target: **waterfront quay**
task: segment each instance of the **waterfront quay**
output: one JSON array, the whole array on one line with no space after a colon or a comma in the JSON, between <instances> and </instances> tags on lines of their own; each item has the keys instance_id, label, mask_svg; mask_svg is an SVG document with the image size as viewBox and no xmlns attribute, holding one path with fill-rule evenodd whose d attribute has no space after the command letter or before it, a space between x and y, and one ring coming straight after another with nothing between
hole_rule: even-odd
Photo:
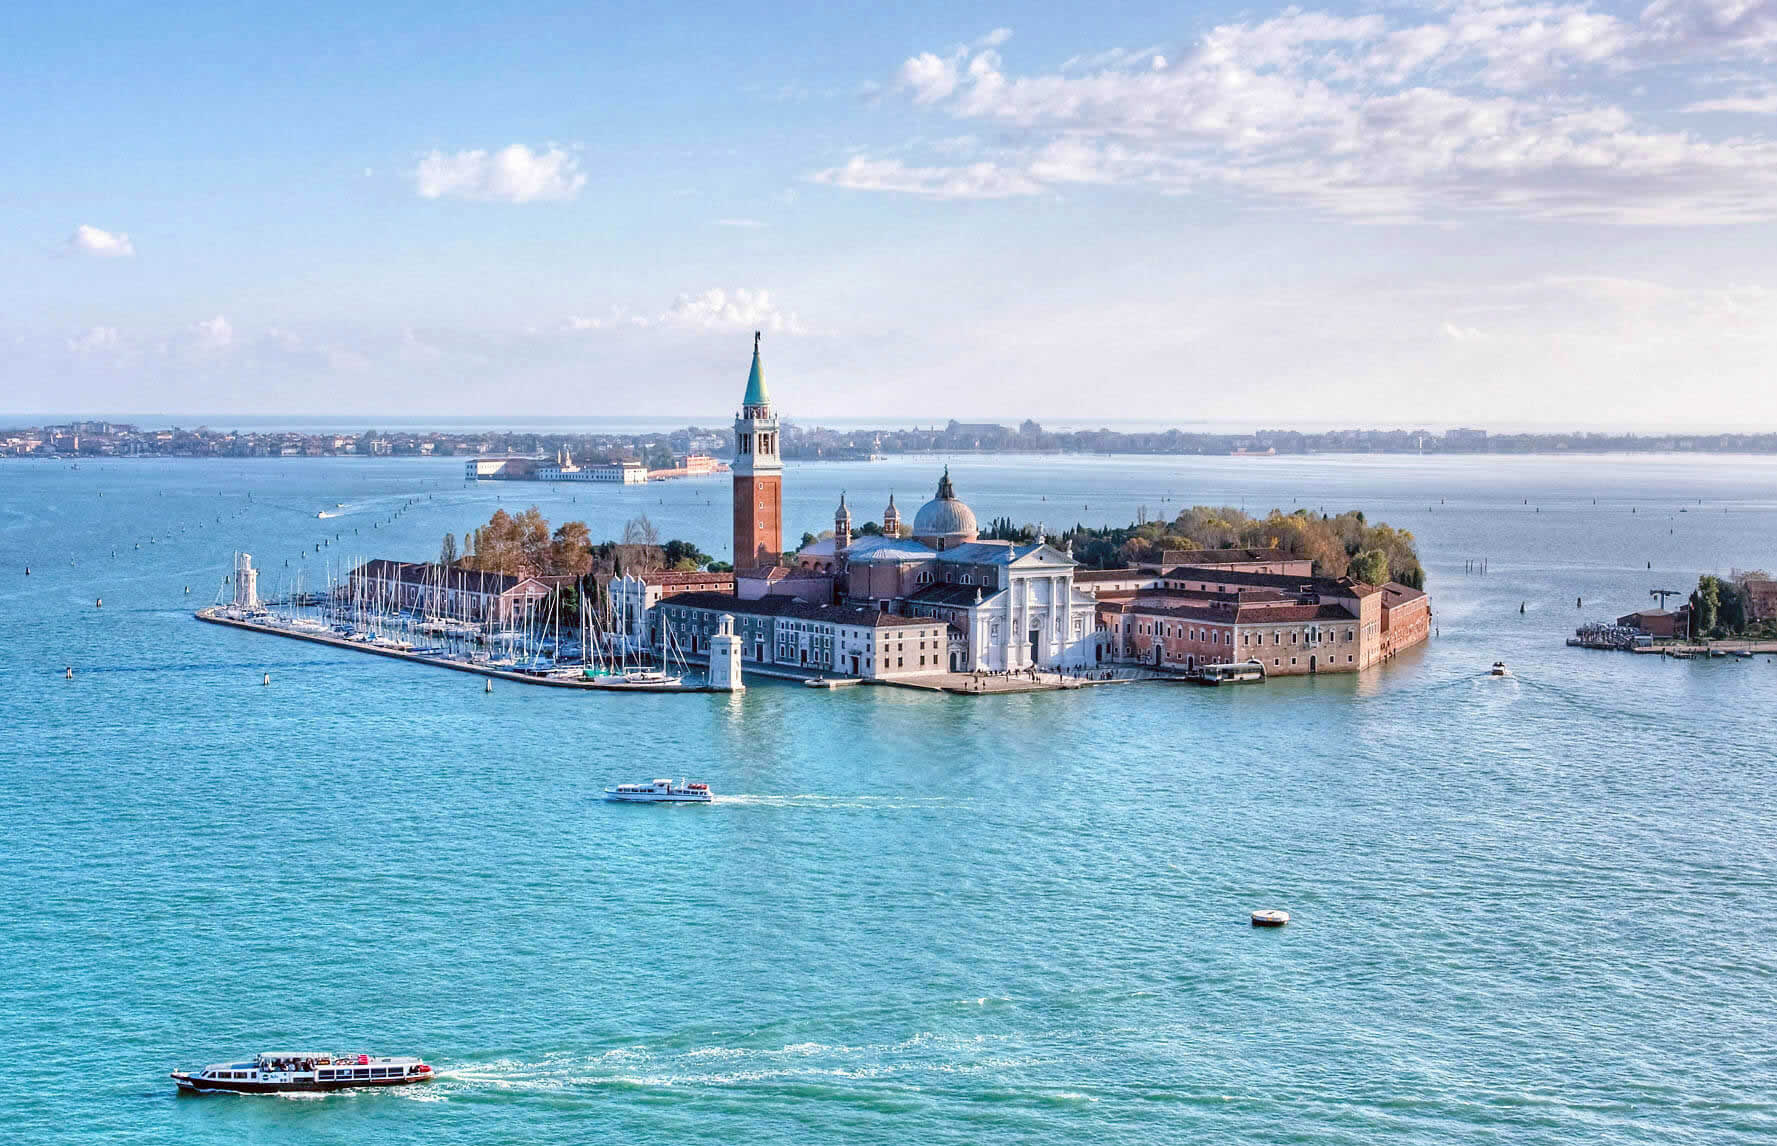
<instances>
[{"instance_id":1,"label":"waterfront quay","mask_svg":"<svg viewBox=\"0 0 1777 1146\"><path fill-rule=\"evenodd\" d=\"M366 640L355 640L326 631L295 628L277 623L269 616L232 615L228 606L213 606L195 611L198 620L239 629L317 643L442 668L521 683L569 689L613 691L640 691L644 689L617 681L531 674L491 664L440 656L376 643ZM707 692L714 691L702 685L681 685L669 690L676 692Z\"/></svg>"},{"instance_id":2,"label":"waterfront quay","mask_svg":"<svg viewBox=\"0 0 1777 1146\"><path fill-rule=\"evenodd\" d=\"M652 688L625 683L621 680L529 673L493 664L432 654L318 630L291 626L263 610L251 615L220 604L195 611L194 616L200 621L253 632L299 640L523 684L584 691L704 693L723 691L704 684L681 683L670 688ZM1127 669L1097 675L1088 679L1061 673L1041 673L1030 675L945 674L916 682L848 677L827 677L817 672L785 666L749 665L747 675L793 682L816 682L837 685L873 684L973 696L1071 690L1088 686L1174 679L1164 675Z\"/></svg>"}]
</instances>

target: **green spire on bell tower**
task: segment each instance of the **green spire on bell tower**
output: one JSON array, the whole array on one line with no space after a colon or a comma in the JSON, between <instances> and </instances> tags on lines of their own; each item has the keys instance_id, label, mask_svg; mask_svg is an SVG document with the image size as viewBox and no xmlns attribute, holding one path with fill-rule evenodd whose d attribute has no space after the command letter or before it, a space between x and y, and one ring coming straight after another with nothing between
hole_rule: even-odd
<instances>
[{"instance_id":1,"label":"green spire on bell tower","mask_svg":"<svg viewBox=\"0 0 1777 1146\"><path fill-rule=\"evenodd\" d=\"M771 404L764 380L759 347L761 332L756 331L751 369L743 402L743 407L766 407Z\"/></svg>"}]
</instances>

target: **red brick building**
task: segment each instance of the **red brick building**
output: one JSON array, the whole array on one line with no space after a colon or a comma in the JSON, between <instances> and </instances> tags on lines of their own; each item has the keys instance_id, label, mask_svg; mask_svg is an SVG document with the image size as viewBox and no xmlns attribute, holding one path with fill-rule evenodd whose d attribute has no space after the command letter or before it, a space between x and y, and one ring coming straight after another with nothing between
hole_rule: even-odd
<instances>
[{"instance_id":1,"label":"red brick building","mask_svg":"<svg viewBox=\"0 0 1777 1146\"><path fill-rule=\"evenodd\" d=\"M1430 628L1429 601L1424 592L1394 583L1378 587L1352 581L1210 568L1178 567L1130 590L1127 579L1104 577L1096 584L1116 586L1099 597L1099 622L1110 660L1191 671L1207 664L1259 661L1270 675L1359 671L1427 638Z\"/></svg>"},{"instance_id":2,"label":"red brick building","mask_svg":"<svg viewBox=\"0 0 1777 1146\"><path fill-rule=\"evenodd\" d=\"M1650 609L1637 611L1618 618L1616 624L1640 630L1656 638L1683 638L1689 636L1689 606L1685 605L1676 610Z\"/></svg>"}]
</instances>

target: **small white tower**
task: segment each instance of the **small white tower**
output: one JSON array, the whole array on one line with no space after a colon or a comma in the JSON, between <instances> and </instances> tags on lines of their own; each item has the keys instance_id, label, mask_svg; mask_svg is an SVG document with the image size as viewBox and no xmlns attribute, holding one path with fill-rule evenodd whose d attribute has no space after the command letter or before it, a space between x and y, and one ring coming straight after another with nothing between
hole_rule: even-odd
<instances>
[{"instance_id":1,"label":"small white tower","mask_svg":"<svg viewBox=\"0 0 1777 1146\"><path fill-rule=\"evenodd\" d=\"M253 567L250 553L240 552L235 555L233 579L233 603L236 608L257 608L259 604L256 587L257 581L257 570Z\"/></svg>"},{"instance_id":2,"label":"small white tower","mask_svg":"<svg viewBox=\"0 0 1777 1146\"><path fill-rule=\"evenodd\" d=\"M740 638L734 633L734 616L723 613L719 618L717 632L710 638L708 679L709 687L716 691L740 692L746 690L742 678Z\"/></svg>"}]
</instances>

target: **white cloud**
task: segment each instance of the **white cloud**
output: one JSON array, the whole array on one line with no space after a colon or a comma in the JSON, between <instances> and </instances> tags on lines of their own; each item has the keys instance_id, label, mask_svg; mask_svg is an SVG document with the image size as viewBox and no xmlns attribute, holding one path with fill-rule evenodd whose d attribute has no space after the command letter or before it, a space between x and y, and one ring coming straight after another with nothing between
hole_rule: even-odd
<instances>
[{"instance_id":1,"label":"white cloud","mask_svg":"<svg viewBox=\"0 0 1777 1146\"><path fill-rule=\"evenodd\" d=\"M1689 49L1722 49L1735 52L1763 54L1777 45L1777 0L1655 0L1642 12L1642 22L1650 39L1661 45Z\"/></svg>"},{"instance_id":2,"label":"white cloud","mask_svg":"<svg viewBox=\"0 0 1777 1146\"><path fill-rule=\"evenodd\" d=\"M748 218L721 218L712 221L715 226L749 229L763 228L766 224L759 220Z\"/></svg>"},{"instance_id":3,"label":"white cloud","mask_svg":"<svg viewBox=\"0 0 1777 1146\"><path fill-rule=\"evenodd\" d=\"M1482 332L1478 328L1461 326L1447 321L1442 324L1442 331L1447 338L1458 342L1475 340L1484 337Z\"/></svg>"},{"instance_id":4,"label":"white cloud","mask_svg":"<svg viewBox=\"0 0 1777 1146\"><path fill-rule=\"evenodd\" d=\"M535 152L523 144L513 144L497 151L471 150L448 154L435 150L422 159L415 171L416 189L423 198L434 199L446 197L514 203L569 200L576 197L587 181L574 155L554 144Z\"/></svg>"},{"instance_id":5,"label":"white cloud","mask_svg":"<svg viewBox=\"0 0 1777 1146\"><path fill-rule=\"evenodd\" d=\"M815 182L856 190L898 191L937 199L988 199L1037 194L1043 189L1038 182L1019 171L1006 169L989 162L952 166L908 167L899 160L877 160L855 155L845 166L816 172L810 178Z\"/></svg>"},{"instance_id":6,"label":"white cloud","mask_svg":"<svg viewBox=\"0 0 1777 1146\"><path fill-rule=\"evenodd\" d=\"M958 81L957 62L955 58L941 58L932 53L924 53L906 60L900 71L900 83L912 91L914 100L919 103L932 103L947 97L955 90Z\"/></svg>"},{"instance_id":7,"label":"white cloud","mask_svg":"<svg viewBox=\"0 0 1777 1146\"><path fill-rule=\"evenodd\" d=\"M97 257L128 257L136 254L129 235L119 232L109 232L93 226L83 224L78 226L68 240L70 247L76 252Z\"/></svg>"},{"instance_id":8,"label":"white cloud","mask_svg":"<svg viewBox=\"0 0 1777 1146\"><path fill-rule=\"evenodd\" d=\"M682 325L704 329L747 329L789 333L803 333L798 317L781 309L766 290L713 288L696 295L680 295L664 319Z\"/></svg>"},{"instance_id":9,"label":"white cloud","mask_svg":"<svg viewBox=\"0 0 1777 1146\"><path fill-rule=\"evenodd\" d=\"M1698 101L1686 105L1682 110L1688 113L1709 113L1714 112L1765 115L1777 115L1777 85L1770 85L1760 88L1749 88L1730 96Z\"/></svg>"},{"instance_id":10,"label":"white cloud","mask_svg":"<svg viewBox=\"0 0 1777 1146\"><path fill-rule=\"evenodd\" d=\"M215 352L226 349L234 343L234 331L232 325L225 316L218 315L213 318L196 322L190 330L195 345L200 351Z\"/></svg>"},{"instance_id":11,"label":"white cloud","mask_svg":"<svg viewBox=\"0 0 1777 1146\"><path fill-rule=\"evenodd\" d=\"M613 306L605 316L569 316L562 329L571 333L620 329L624 328L643 329L653 326L662 319L631 312L627 307Z\"/></svg>"},{"instance_id":12,"label":"white cloud","mask_svg":"<svg viewBox=\"0 0 1777 1146\"><path fill-rule=\"evenodd\" d=\"M119 337L117 328L99 325L67 340L68 349L79 356L86 357L114 351L119 346Z\"/></svg>"},{"instance_id":13,"label":"white cloud","mask_svg":"<svg viewBox=\"0 0 1777 1146\"><path fill-rule=\"evenodd\" d=\"M766 330L780 333L799 334L807 333L798 316L782 307L768 290L712 288L701 292L680 294L668 309L657 314L640 313L621 305L613 305L604 314L570 315L561 323L560 332L567 334L629 330Z\"/></svg>"},{"instance_id":14,"label":"white cloud","mask_svg":"<svg viewBox=\"0 0 1777 1146\"><path fill-rule=\"evenodd\" d=\"M900 71L914 102L991 125L992 151L976 163L857 158L811 177L829 185L943 198L991 198L1036 194L1048 186L1078 183L1133 184L1173 193L1215 184L1366 220L1416 220L1472 211L1621 223L1693 224L1777 219L1777 142L1754 137L1713 137L1643 125L1618 105L1570 91L1585 70L1607 77L1658 65L1660 36L1730 36L1738 46L1777 36L1777 0L1655 0L1638 25L1580 3L1527 3L1454 0L1420 24L1291 8L1267 20L1218 26L1179 56L1117 51L1074 59L1050 74L1008 75L996 50L915 55ZM1763 96L1692 104L1697 111L1766 110Z\"/></svg>"}]
</instances>

